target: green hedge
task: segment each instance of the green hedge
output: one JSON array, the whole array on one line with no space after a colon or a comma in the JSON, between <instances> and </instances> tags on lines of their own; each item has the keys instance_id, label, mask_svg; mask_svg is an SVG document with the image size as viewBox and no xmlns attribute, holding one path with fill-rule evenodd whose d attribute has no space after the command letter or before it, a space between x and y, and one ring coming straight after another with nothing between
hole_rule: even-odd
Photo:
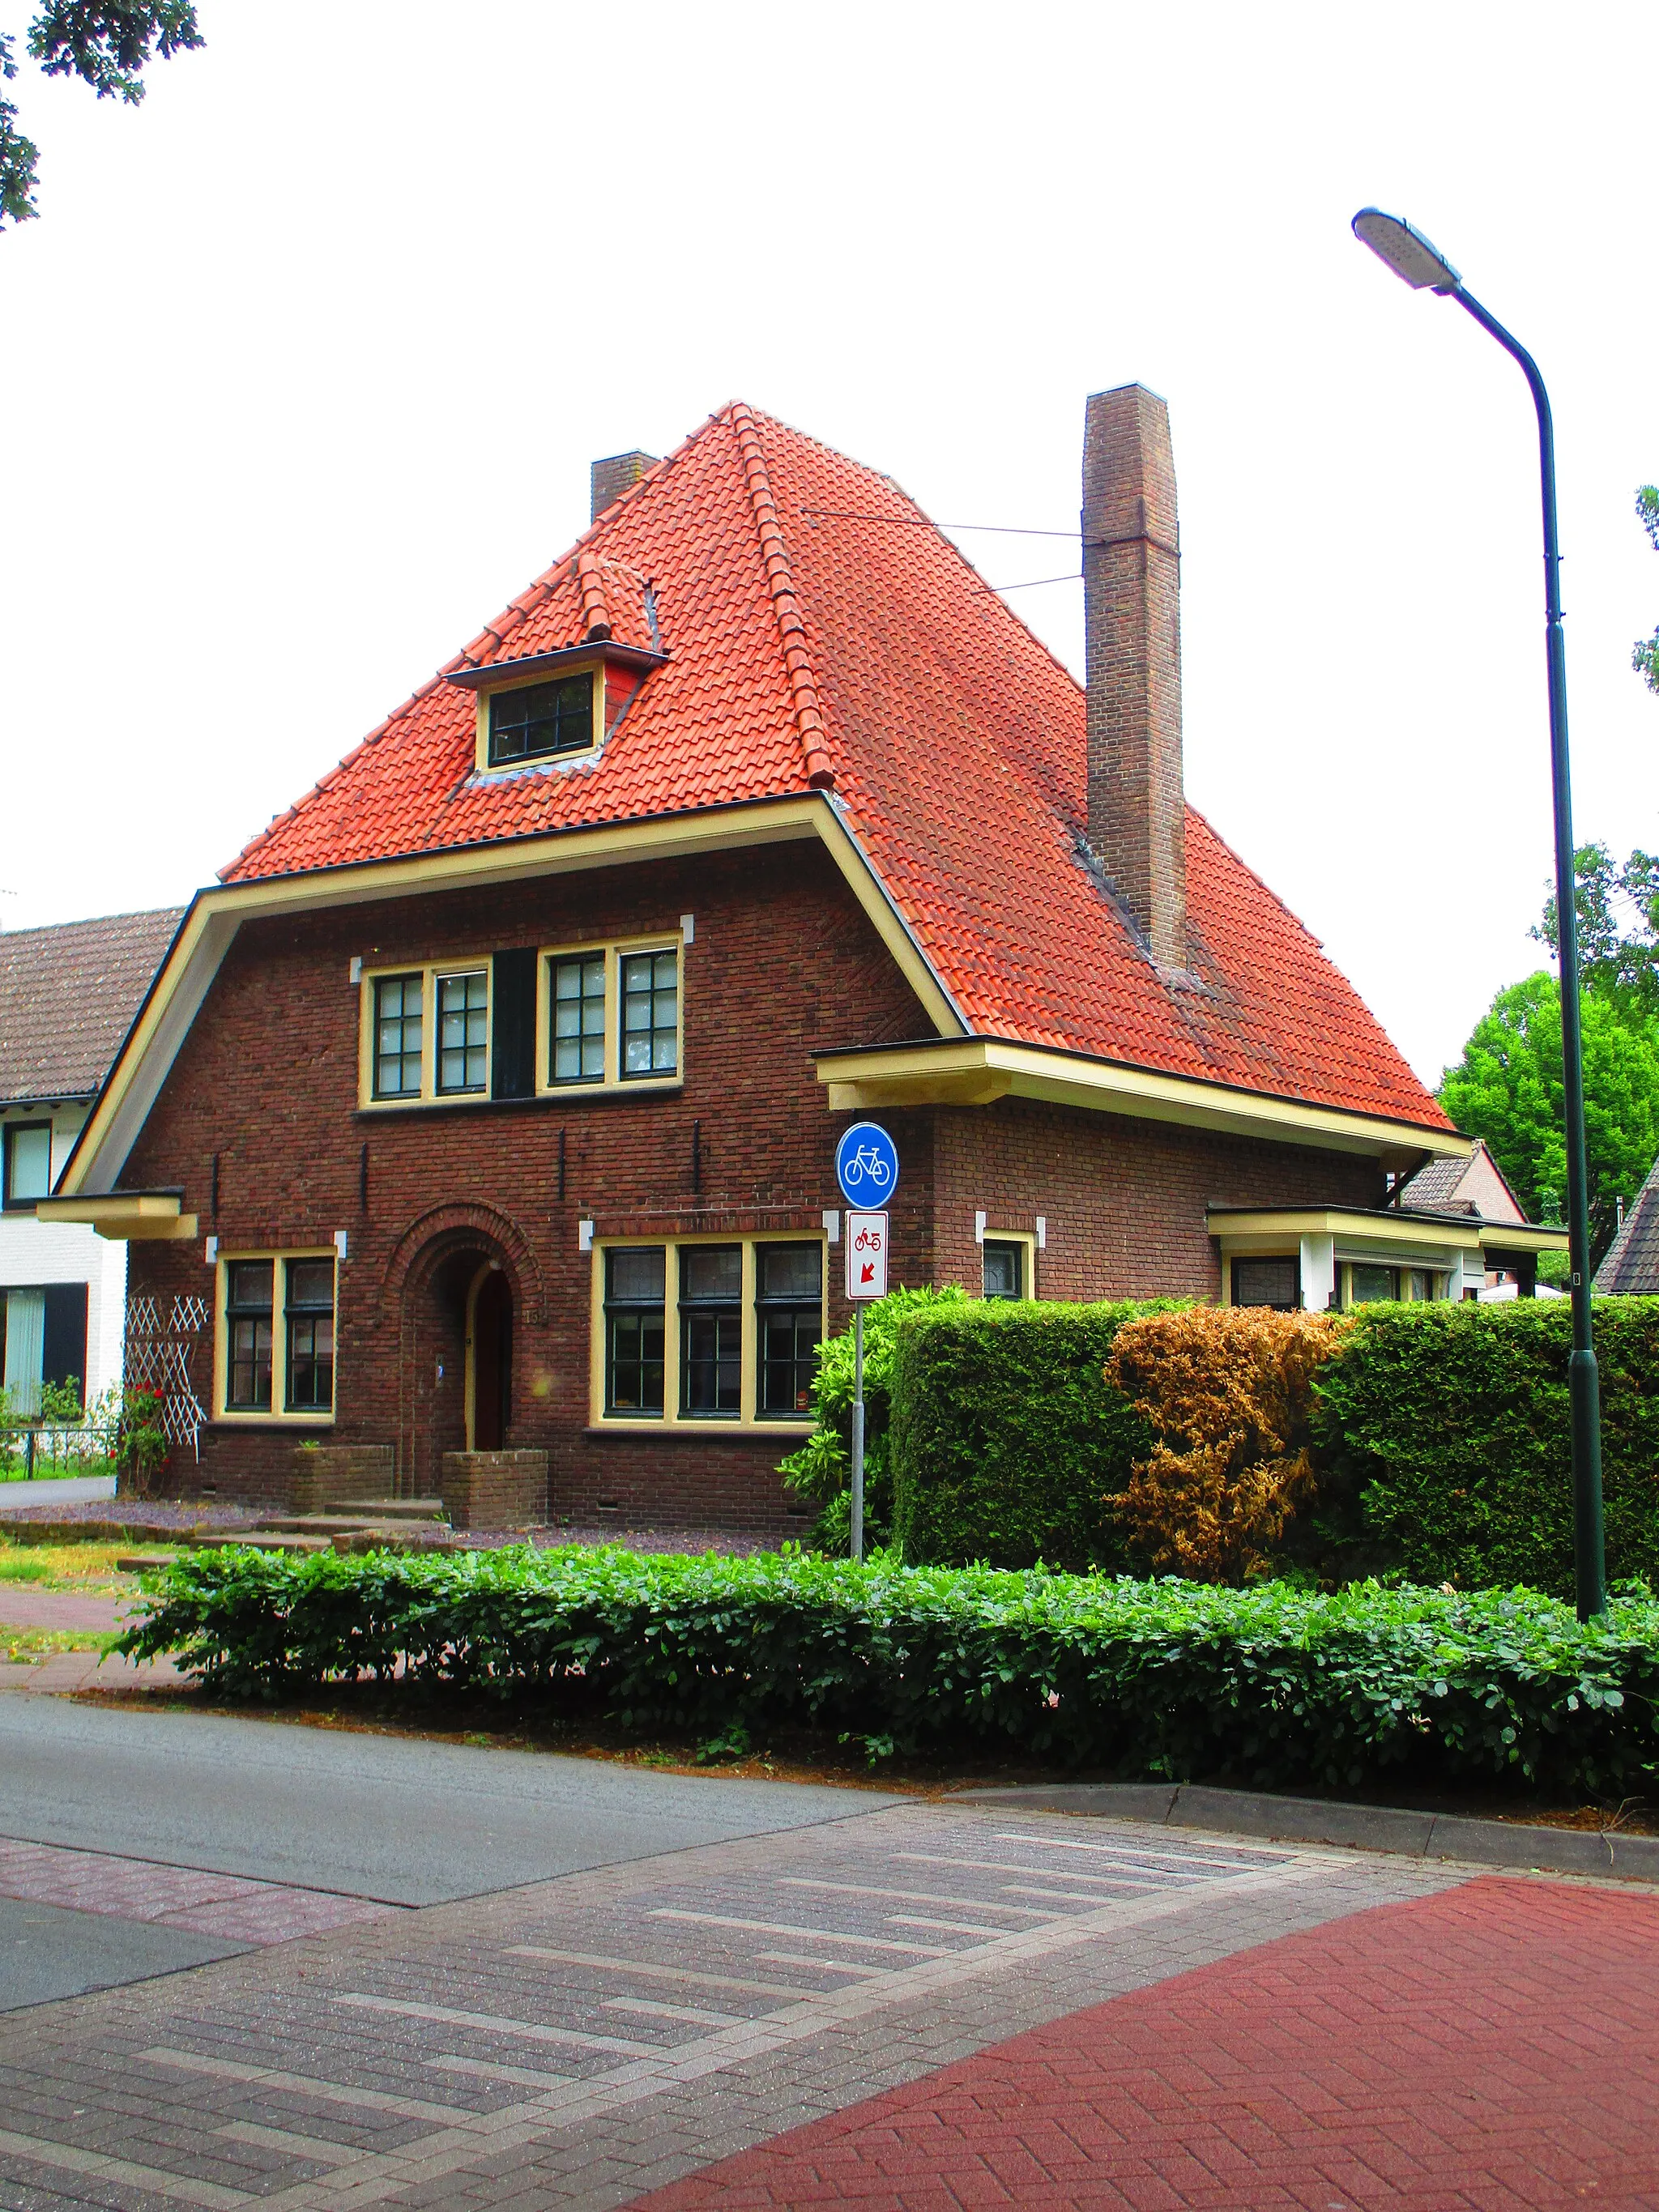
<instances>
[{"instance_id":1,"label":"green hedge","mask_svg":"<svg viewBox=\"0 0 1659 2212\"><path fill-rule=\"evenodd\" d=\"M1114 1339L1125 1322L1140 1314L1169 1310L1175 1301L1095 1304L974 1301L907 1318L899 1330L893 1366L891 1437L895 1539L907 1561L957 1565L981 1559L1014 1569L1042 1562L1070 1569L1115 1569L1127 1564L1122 1536L1104 1500L1127 1483L1133 1462L1152 1449L1151 1431L1102 1372Z\"/></svg>"},{"instance_id":2,"label":"green hedge","mask_svg":"<svg viewBox=\"0 0 1659 2212\"><path fill-rule=\"evenodd\" d=\"M1571 1340L1571 1305L1565 1299L1480 1306L1474 1304L1369 1307L1319 1381L1321 1455L1330 1472L1334 1507L1357 1503L1358 1525L1371 1557L1416 1580L1474 1585L1522 1583L1564 1596L1572 1590L1573 1524L1567 1367ZM1659 1580L1659 1298L1597 1298L1593 1319L1601 1381L1608 1575Z\"/></svg>"},{"instance_id":3,"label":"green hedge","mask_svg":"<svg viewBox=\"0 0 1659 2212\"><path fill-rule=\"evenodd\" d=\"M403 1688L452 1684L517 1699L596 1698L625 1727L710 1736L808 1723L862 1739L871 1750L1016 1746L1024 1755L1133 1774L1351 1787L1389 1769L1437 1781L1504 1778L1577 1791L1631 1795L1659 1767L1659 1603L1625 1595L1604 1623L1581 1627L1568 1607L1526 1592L1461 1595L1366 1585L1325 1597L1272 1583L1238 1592L1180 1583L835 1563L794 1554L737 1560L574 1548L447 1556L278 1557L234 1549L189 1554L149 1582L151 1610L117 1647L137 1657L172 1652L222 1694L271 1698L337 1679L404 1677Z\"/></svg>"}]
</instances>

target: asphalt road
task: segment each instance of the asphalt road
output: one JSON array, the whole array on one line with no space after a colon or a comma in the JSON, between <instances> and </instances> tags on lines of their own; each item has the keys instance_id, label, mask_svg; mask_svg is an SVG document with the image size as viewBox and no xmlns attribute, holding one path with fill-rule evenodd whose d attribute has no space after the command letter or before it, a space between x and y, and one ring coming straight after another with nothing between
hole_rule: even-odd
<instances>
[{"instance_id":1,"label":"asphalt road","mask_svg":"<svg viewBox=\"0 0 1659 2212\"><path fill-rule=\"evenodd\" d=\"M661 1773L595 1761L207 1715L101 1710L52 1697L0 1698L0 1835L415 1905L444 1902L673 1850L836 1820L896 1802L875 1792Z\"/></svg>"}]
</instances>

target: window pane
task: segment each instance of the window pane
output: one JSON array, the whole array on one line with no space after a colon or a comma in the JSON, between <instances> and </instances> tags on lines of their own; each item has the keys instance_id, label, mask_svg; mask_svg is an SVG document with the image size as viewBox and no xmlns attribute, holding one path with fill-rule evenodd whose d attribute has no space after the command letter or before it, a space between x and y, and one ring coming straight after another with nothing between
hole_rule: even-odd
<instances>
[{"instance_id":1,"label":"window pane","mask_svg":"<svg viewBox=\"0 0 1659 2212\"><path fill-rule=\"evenodd\" d=\"M288 1375L286 1404L289 1410L332 1411L334 1367L334 1267L331 1260L303 1260L287 1262Z\"/></svg>"},{"instance_id":2,"label":"window pane","mask_svg":"<svg viewBox=\"0 0 1659 2212\"><path fill-rule=\"evenodd\" d=\"M1385 1266L1355 1264L1352 1269L1352 1302L1355 1304L1395 1299L1398 1294L1395 1271Z\"/></svg>"},{"instance_id":3,"label":"window pane","mask_svg":"<svg viewBox=\"0 0 1659 2212\"><path fill-rule=\"evenodd\" d=\"M422 1080L422 977L416 975L378 979L375 984L374 1097L387 1097L419 1094Z\"/></svg>"},{"instance_id":4,"label":"window pane","mask_svg":"<svg viewBox=\"0 0 1659 2212\"><path fill-rule=\"evenodd\" d=\"M683 1308L681 1323L683 1377L682 1406L684 1412L736 1418L741 1408L741 1308Z\"/></svg>"},{"instance_id":5,"label":"window pane","mask_svg":"<svg viewBox=\"0 0 1659 2212\"><path fill-rule=\"evenodd\" d=\"M612 1249L606 1254L606 1408L610 1413L660 1415L664 1410L665 1322L664 1302L666 1249L660 1246Z\"/></svg>"},{"instance_id":6,"label":"window pane","mask_svg":"<svg viewBox=\"0 0 1659 2212\"><path fill-rule=\"evenodd\" d=\"M601 1081L605 1073L605 962L603 954L559 960L553 963L553 1045L551 1079L554 1083Z\"/></svg>"},{"instance_id":7,"label":"window pane","mask_svg":"<svg viewBox=\"0 0 1659 2212\"><path fill-rule=\"evenodd\" d=\"M982 1248L983 1292L987 1298L1021 1299L1024 1295L1024 1246L1017 1242L994 1242L987 1238Z\"/></svg>"},{"instance_id":8,"label":"window pane","mask_svg":"<svg viewBox=\"0 0 1659 2212\"><path fill-rule=\"evenodd\" d=\"M681 1251L681 1297L686 1300L737 1299L742 1295L742 1255L740 1247L690 1247Z\"/></svg>"},{"instance_id":9,"label":"window pane","mask_svg":"<svg viewBox=\"0 0 1659 2212\"><path fill-rule=\"evenodd\" d=\"M1262 1306L1281 1310L1296 1310L1299 1304L1299 1267L1297 1261L1290 1259L1236 1259L1232 1264L1233 1303L1237 1306Z\"/></svg>"},{"instance_id":10,"label":"window pane","mask_svg":"<svg viewBox=\"0 0 1659 2212\"><path fill-rule=\"evenodd\" d=\"M239 1410L270 1411L272 1405L272 1316L273 1262L268 1260L234 1262L228 1267L227 1405Z\"/></svg>"},{"instance_id":11,"label":"window pane","mask_svg":"<svg viewBox=\"0 0 1659 2212\"><path fill-rule=\"evenodd\" d=\"M5 1131L5 1201L9 1204L21 1204L49 1196L51 1131L49 1124L10 1126Z\"/></svg>"},{"instance_id":12,"label":"window pane","mask_svg":"<svg viewBox=\"0 0 1659 2212\"><path fill-rule=\"evenodd\" d=\"M678 1065L678 952L667 951L623 956L622 965L623 1049L623 1074L634 1077L673 1073Z\"/></svg>"},{"instance_id":13,"label":"window pane","mask_svg":"<svg viewBox=\"0 0 1659 2212\"><path fill-rule=\"evenodd\" d=\"M489 757L492 765L537 759L586 749L592 744L592 700L594 678L588 671L550 683L494 695L489 701L490 736Z\"/></svg>"},{"instance_id":14,"label":"window pane","mask_svg":"<svg viewBox=\"0 0 1659 2212\"><path fill-rule=\"evenodd\" d=\"M762 1246L757 1249L757 1279L761 1298L817 1299L822 1288L822 1247L816 1243L805 1242Z\"/></svg>"},{"instance_id":15,"label":"window pane","mask_svg":"<svg viewBox=\"0 0 1659 2212\"><path fill-rule=\"evenodd\" d=\"M442 1093L481 1092L486 1088L488 1026L488 977L482 970L437 978L438 1033L438 1091Z\"/></svg>"},{"instance_id":16,"label":"window pane","mask_svg":"<svg viewBox=\"0 0 1659 2212\"><path fill-rule=\"evenodd\" d=\"M608 1252L609 1295L612 1302L662 1302L665 1295L665 1251L664 1247L617 1248Z\"/></svg>"}]
</instances>

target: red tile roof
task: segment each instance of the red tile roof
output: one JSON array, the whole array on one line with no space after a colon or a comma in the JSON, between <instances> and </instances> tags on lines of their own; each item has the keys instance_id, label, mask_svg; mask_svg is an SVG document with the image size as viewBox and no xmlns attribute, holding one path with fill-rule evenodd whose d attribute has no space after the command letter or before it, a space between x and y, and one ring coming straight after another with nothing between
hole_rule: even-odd
<instances>
[{"instance_id":1,"label":"red tile roof","mask_svg":"<svg viewBox=\"0 0 1659 2212\"><path fill-rule=\"evenodd\" d=\"M596 758L500 778L474 774L474 695L436 677L246 849L224 876L236 882L819 789L830 789L973 1031L1442 1128L1446 1117L1317 943L1196 812L1188 810L1188 918L1194 987L1170 982L1143 953L1085 845L1085 721L1082 689L893 482L739 403L718 413L602 514L582 540L482 632L446 671L504 665L598 636L666 653Z\"/></svg>"}]
</instances>

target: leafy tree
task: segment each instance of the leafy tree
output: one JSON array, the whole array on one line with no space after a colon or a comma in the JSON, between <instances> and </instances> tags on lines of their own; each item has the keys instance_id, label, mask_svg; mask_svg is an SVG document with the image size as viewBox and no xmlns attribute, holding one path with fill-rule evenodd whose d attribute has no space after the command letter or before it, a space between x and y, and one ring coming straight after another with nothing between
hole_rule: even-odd
<instances>
[{"instance_id":1,"label":"leafy tree","mask_svg":"<svg viewBox=\"0 0 1659 2212\"><path fill-rule=\"evenodd\" d=\"M1644 677L1650 690L1659 695L1659 628L1650 640L1638 641L1632 648L1632 667ZM1659 487L1649 484L1639 489L1636 496L1636 512L1656 551L1659 551Z\"/></svg>"},{"instance_id":2,"label":"leafy tree","mask_svg":"<svg viewBox=\"0 0 1659 2212\"><path fill-rule=\"evenodd\" d=\"M1636 1012L1659 1014L1659 857L1636 848L1622 864L1614 861L1607 846L1599 842L1579 847L1575 853L1575 896L1582 989ZM1553 893L1546 898L1542 921L1528 933L1559 955L1557 903Z\"/></svg>"},{"instance_id":3,"label":"leafy tree","mask_svg":"<svg viewBox=\"0 0 1659 2212\"><path fill-rule=\"evenodd\" d=\"M1565 1155L1560 995L1556 977L1542 970L1500 992L1468 1039L1461 1064L1446 1073L1438 1094L1443 1108L1462 1129L1484 1139L1533 1219L1559 1220L1565 1200ZM1589 990L1582 998L1587 1152L1592 1265L1598 1264L1615 1231L1617 1199L1632 1197L1659 1152L1659 1016Z\"/></svg>"},{"instance_id":4,"label":"leafy tree","mask_svg":"<svg viewBox=\"0 0 1659 2212\"><path fill-rule=\"evenodd\" d=\"M77 76L93 88L98 98L114 97L135 106L145 96L142 72L153 56L168 59L174 52L203 46L192 0L44 0L27 33L27 52L48 76ZM0 231L37 216L33 196L38 179L39 149L17 127L16 105L0 90ZM0 86L15 79L18 71L12 34L0 32Z\"/></svg>"}]
</instances>

